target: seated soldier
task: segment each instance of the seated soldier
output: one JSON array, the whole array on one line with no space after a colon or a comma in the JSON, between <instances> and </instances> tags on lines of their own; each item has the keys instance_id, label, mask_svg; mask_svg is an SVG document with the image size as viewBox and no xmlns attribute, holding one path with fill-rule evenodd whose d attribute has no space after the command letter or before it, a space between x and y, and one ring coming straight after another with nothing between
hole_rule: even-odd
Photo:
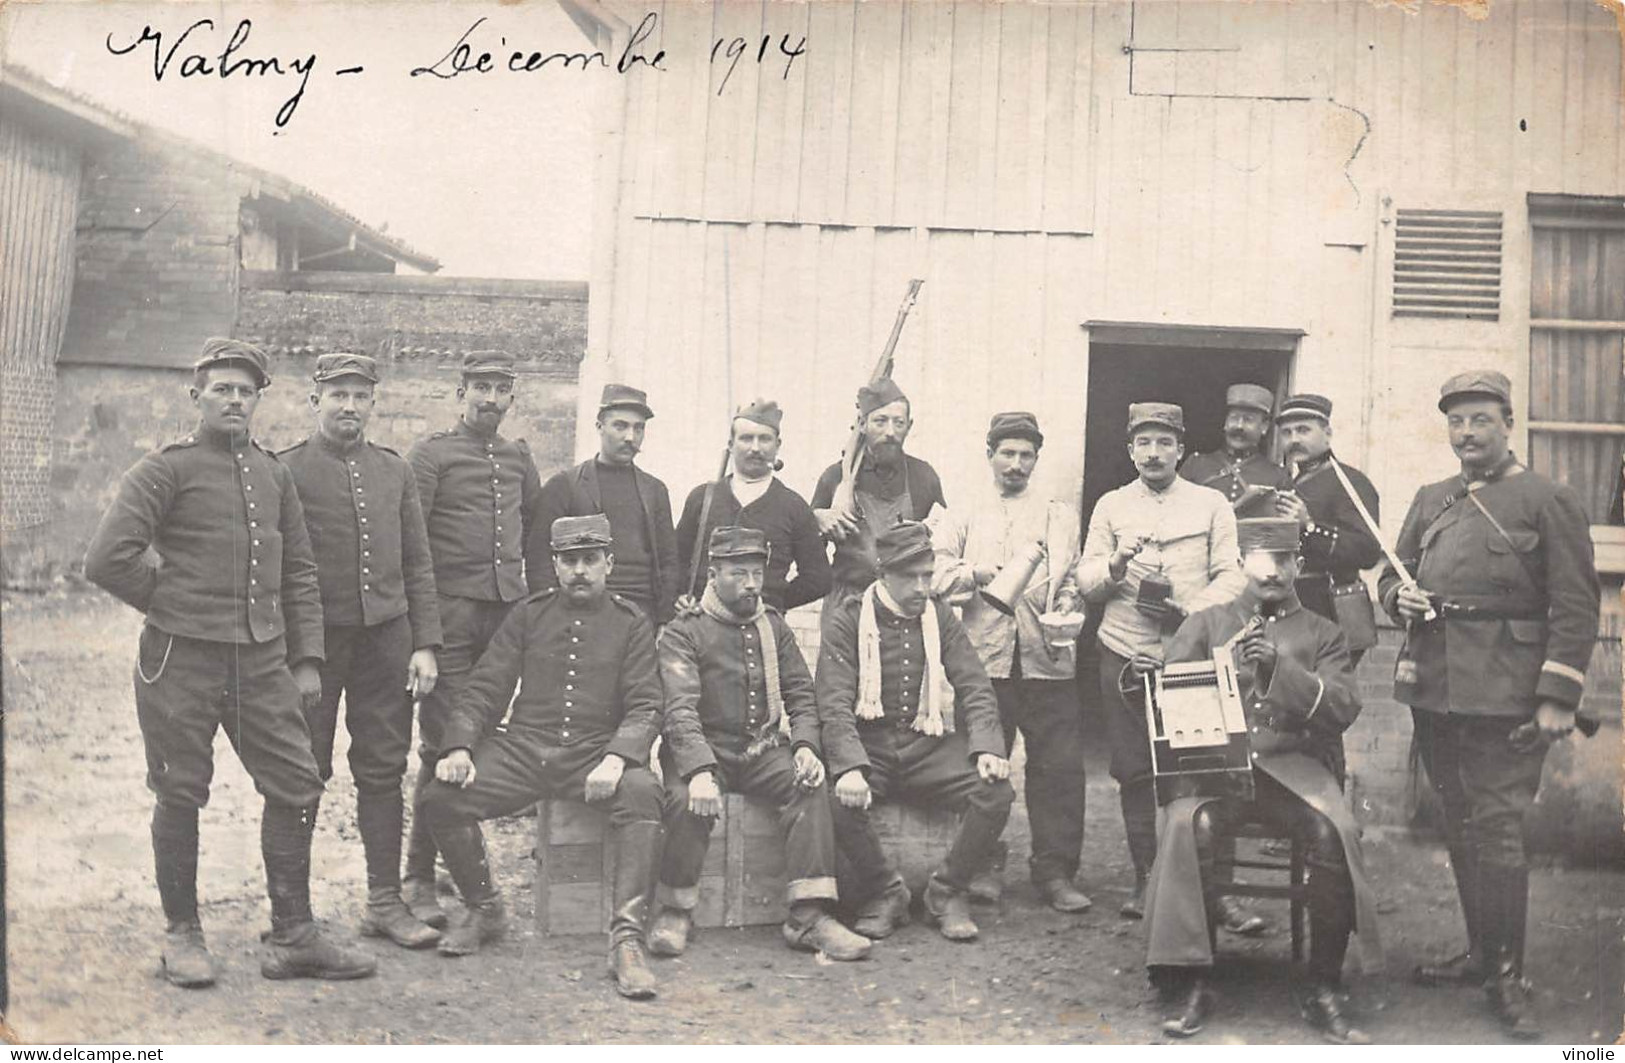
<instances>
[{"instance_id":1,"label":"seated soldier","mask_svg":"<svg viewBox=\"0 0 1625 1063\"><path fill-rule=\"evenodd\" d=\"M831 912L837 897L831 803L819 754L819 724L812 679L789 625L762 598L770 549L765 531L731 525L714 529L709 540L710 567L698 614L680 617L661 633L659 652L666 707L661 759L668 793L668 833L658 891L663 906L649 935L649 950L656 955L675 956L684 951L698 898L698 885L712 829L721 808L721 790L765 797L778 805L785 844L790 911L782 933L791 947L821 952L834 960L858 960L869 954L870 941L841 925ZM790 742L781 745L780 722L788 715Z\"/></svg>"},{"instance_id":2,"label":"seated soldier","mask_svg":"<svg viewBox=\"0 0 1625 1063\"><path fill-rule=\"evenodd\" d=\"M661 784L644 765L660 724L661 692L652 625L639 607L605 589L613 560L609 521L602 514L555 519L550 533L558 587L527 596L509 613L452 704L433 784L424 796L422 811L468 910L466 919L444 931L438 950L448 956L468 955L502 936L506 914L487 861L479 820L515 813L541 799L586 800L610 812L615 860L609 964L618 992L635 1000L654 996L656 983L644 954L644 928L663 831ZM485 737L508 708L517 681L521 685L505 730Z\"/></svg>"},{"instance_id":3,"label":"seated soldier","mask_svg":"<svg viewBox=\"0 0 1625 1063\"><path fill-rule=\"evenodd\" d=\"M1236 600L1197 612L1181 624L1168 651L1168 662L1209 660L1216 651L1233 651L1253 752L1254 799L1182 797L1169 803L1147 895L1148 964L1153 982L1181 1007L1162 1027L1169 1036L1188 1037L1201 1030L1216 1001L1208 976L1214 963L1209 926L1222 918L1212 895L1215 844L1243 824L1257 823L1292 837L1307 849L1311 943L1307 979L1299 1003L1304 1016L1331 1043L1369 1043L1344 1015L1340 979L1351 930L1358 933L1362 966L1368 973L1382 969L1374 904L1361 864L1357 828L1342 798L1344 767L1342 733L1361 711L1343 634L1335 624L1302 607L1293 588L1299 569L1297 522L1291 518L1255 518L1237 522L1246 588Z\"/></svg>"},{"instance_id":4,"label":"seated soldier","mask_svg":"<svg viewBox=\"0 0 1625 1063\"><path fill-rule=\"evenodd\" d=\"M882 938L907 919L912 894L884 852L866 813L871 801L895 798L927 808L963 811L963 819L945 863L931 874L924 898L925 910L950 940L973 940L979 932L969 913L967 888L973 875L989 863L1014 801L1001 724L991 683L966 632L947 604L930 598L935 561L929 530L920 522L902 522L876 538L878 578L866 591L842 604L825 625L816 681L824 750L835 785L836 842L844 863L838 872L840 895L860 908L852 929L870 938Z\"/></svg>"}]
</instances>

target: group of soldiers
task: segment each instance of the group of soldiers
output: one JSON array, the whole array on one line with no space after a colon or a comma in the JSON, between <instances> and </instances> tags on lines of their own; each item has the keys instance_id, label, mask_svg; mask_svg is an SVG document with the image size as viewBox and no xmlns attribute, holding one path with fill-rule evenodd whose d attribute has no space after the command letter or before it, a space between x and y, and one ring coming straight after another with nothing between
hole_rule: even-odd
<instances>
[{"instance_id":1,"label":"group of soldiers","mask_svg":"<svg viewBox=\"0 0 1625 1063\"><path fill-rule=\"evenodd\" d=\"M1265 922L1224 893L1237 829L1259 823L1307 852L1311 949L1298 1003L1328 1041L1363 1043L1340 985L1351 934L1363 970L1381 969L1375 911L1345 799L1342 735L1361 709L1352 666L1375 639L1374 609L1359 574L1383 561L1371 482L1332 454L1332 403L1243 383L1228 389L1224 451L1185 457L1183 409L1159 401L1131 404L1125 438L1138 478L1102 496L1082 534L1075 509L1030 488L1045 436L1030 412L997 413L985 438L990 476L976 499L950 509L933 466L903 449L913 422L909 398L888 378L859 390L860 460L824 471L810 504L776 478L782 409L762 399L740 408L730 423L730 473L692 490L675 525L667 487L635 464L652 411L644 391L612 383L601 394L596 455L542 482L526 444L499 432L519 382L510 354L476 351L462 363L456 425L420 439L405 458L366 437L380 376L373 358L340 352L316 360L310 438L274 455L249 435L271 369L266 354L244 341L205 343L191 389L200 424L129 470L88 551L87 576L144 614L134 691L147 756L156 876L167 925L161 963L170 983L197 988L216 978L197 911L198 812L208 799L214 734L222 726L264 800L261 836L272 920L261 972L267 977L361 978L375 973L373 956L316 928L310 904L310 849L343 699L369 892L360 933L459 957L501 938L507 921L479 824L547 799L582 800L608 810L614 861L608 973L627 998L656 994L648 956L677 956L688 946L708 839L727 793L754 795L778 807L788 869L786 943L837 960L860 960L916 909L908 884L868 818L877 800L959 813L957 834L916 907L952 941L978 937L971 902L999 897L1015 738L1023 736L1032 882L1043 902L1065 913L1092 907L1078 884L1085 807L1084 740L1075 683L1079 651L1098 653L1101 701L1135 881L1121 916L1146 920L1149 971L1170 1004L1165 1033L1190 1037L1212 1014L1213 932L1260 933ZM1571 731L1597 621L1599 592L1584 513L1573 491L1523 468L1508 450L1512 393L1505 377L1487 370L1450 378L1439 401L1462 474L1419 490L1379 582L1381 605L1408 632L1395 687L1412 708L1423 761L1440 799L1470 945L1462 956L1415 971L1421 982L1481 984L1511 1035L1538 1036L1522 971L1528 883L1520 832L1548 744ZM1140 680L1151 672L1231 651L1248 715L1255 787L1251 798L1184 796L1158 809ZM811 672L783 611L822 600L820 649ZM1093 646L1054 637L1055 617L1097 617ZM409 820L403 791L416 707L420 748ZM443 911L435 879L443 859L463 904ZM1271 461L1263 442L1273 426L1288 464Z\"/></svg>"}]
</instances>

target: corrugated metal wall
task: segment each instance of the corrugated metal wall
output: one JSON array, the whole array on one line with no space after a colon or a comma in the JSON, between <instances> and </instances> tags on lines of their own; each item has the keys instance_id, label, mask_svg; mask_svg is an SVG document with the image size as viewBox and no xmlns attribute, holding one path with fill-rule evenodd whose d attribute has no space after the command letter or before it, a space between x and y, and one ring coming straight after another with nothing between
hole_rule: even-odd
<instances>
[{"instance_id":1,"label":"corrugated metal wall","mask_svg":"<svg viewBox=\"0 0 1625 1063\"><path fill-rule=\"evenodd\" d=\"M917 400L915 450L936 462L953 490L984 476L979 432L994 409L1034 408L1051 436L1039 473L1055 491L1074 492L1081 469L1088 357L1084 322L1092 319L1303 329L1295 382L1337 401L1340 450L1374 470L1387 498L1407 498L1423 473L1448 460L1427 393L1456 365L1490 361L1527 380L1528 234L1524 192L1620 193L1620 35L1611 16L1586 0L1498 0L1483 19L1439 5L1380 7L1358 0L1046 5L872 1L862 3L665 5L658 8L667 72L629 78L614 248L592 280L597 327L583 383L622 378L647 388L658 411L646 463L680 492L710 473L733 404L761 391L786 403L786 480L804 491L840 446L856 386L881 345L908 276L928 281L900 349L898 378ZM1499 322L1388 320L1393 210L1418 207L1502 210L1509 238ZM711 48L737 36L750 43L737 66ZM807 36L806 53L786 68L778 43ZM589 388L580 449L593 449ZM1372 448L1393 427L1399 446Z\"/></svg>"},{"instance_id":2,"label":"corrugated metal wall","mask_svg":"<svg viewBox=\"0 0 1625 1063\"><path fill-rule=\"evenodd\" d=\"M73 278L75 228L80 179L80 155L72 146L0 115L0 530L13 531L42 523L49 518L49 487L56 364L66 321Z\"/></svg>"}]
</instances>

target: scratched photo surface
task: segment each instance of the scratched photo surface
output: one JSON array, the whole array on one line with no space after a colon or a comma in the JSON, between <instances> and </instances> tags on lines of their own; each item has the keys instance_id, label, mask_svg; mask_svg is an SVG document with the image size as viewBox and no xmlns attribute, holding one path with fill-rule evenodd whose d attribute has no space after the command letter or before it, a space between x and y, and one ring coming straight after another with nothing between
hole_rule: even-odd
<instances>
[{"instance_id":1,"label":"scratched photo surface","mask_svg":"<svg viewBox=\"0 0 1625 1063\"><path fill-rule=\"evenodd\" d=\"M1141 469L1125 439L1131 403L1178 404L1185 466L1237 502L1252 477L1227 419L1230 388L1251 384L1273 411L1295 393L1324 398L1338 461L1369 487L1370 560L1348 564L1343 587L1371 595L1418 491L1461 472L1438 397L1447 377L1487 369L1510 383L1510 449L1529 470L1571 488L1571 539L1592 551L1576 585L1601 586L1595 643L1568 661L1586 731L1552 743L1522 834L1531 870L1524 969L1544 1043L1614 1043L1625 1026L1620 728L1625 418L1625 15L1615 0L1111 0L1039 3L962 0L76 3L37 0L0 6L0 353L3 360L4 900L6 1033L28 1043L1167 1043L1169 1007L1146 975L1158 941L1132 908L1145 857L1115 776L1110 610L1079 597L1083 631L1020 647L1021 670L1063 730L1004 720L1014 804L971 914L978 940L947 941L923 906L929 873L947 858L958 807L881 807L872 818L915 897L914 918L851 964L786 944L788 856L771 803L732 797L709 843L687 950L651 961L656 999L624 1000L605 968L614 863L607 822L562 799L483 823L491 868L509 913L502 936L460 959L360 934L370 897L355 779L373 763L340 717L311 847L310 904L321 932L377 964L353 982L263 978L271 911L260 841L263 798L222 728L199 824L198 903L216 982L196 991L169 985L136 670L153 666L141 614L86 578L86 550L137 461L200 430L191 369L211 336L241 339L265 352L269 377L250 430L267 453L315 440L312 376L324 354L366 354L380 376L366 439L401 456L454 433L467 409L458 371L495 353L517 376L501 435L521 441L542 484L594 458L604 386L631 385L652 410L636 461L669 495L684 591L705 586L694 529L724 449L739 463L736 409L774 400L779 483L824 511L854 424L854 397L882 365L908 399L904 493L974 587L976 528L1003 508L994 415L1022 410L1042 432L1028 483L1055 587L1019 585L1035 616L1079 594ZM1377 606L1375 639L1348 675L1341 821L1357 825L1368 903L1342 974L1342 1014L1376 1043L1499 1043L1504 1033L1478 988L1416 986L1412 969L1461 952L1467 939L1440 810L1395 682L1406 634ZM1314 944L1283 890L1246 900L1212 942L1214 1003L1196 1043L1323 1043L1299 1008ZM1291 512L1293 450L1261 418L1259 493ZM784 627L813 671L831 631L817 599L786 610ZM1183 552L1173 535L1133 576L1176 578ZM1288 865L1285 841L1242 840L1240 860ZM1010 650L974 643L1004 703ZM1056 905L1050 876L1073 865L1086 904ZM1287 871L1241 869L1236 877L1286 888ZM418 734L402 769L409 829ZM1486 532L1485 565L1515 558ZM955 600L973 628L986 597ZM1540 655L1511 635L1502 658ZM440 903L462 907L442 866Z\"/></svg>"}]
</instances>

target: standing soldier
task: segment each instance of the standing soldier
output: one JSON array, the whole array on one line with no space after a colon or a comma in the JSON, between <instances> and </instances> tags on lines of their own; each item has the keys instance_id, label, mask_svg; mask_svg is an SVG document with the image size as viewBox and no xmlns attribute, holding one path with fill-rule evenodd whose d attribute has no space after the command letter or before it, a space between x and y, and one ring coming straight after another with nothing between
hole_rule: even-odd
<instances>
[{"instance_id":1,"label":"standing soldier","mask_svg":"<svg viewBox=\"0 0 1625 1063\"><path fill-rule=\"evenodd\" d=\"M866 812L872 800L896 799L965 813L945 863L931 874L924 897L925 910L950 940L974 940L979 930L970 917L968 889L972 877L988 865L1014 801L995 695L970 640L949 606L931 596L935 564L929 530L923 523L907 522L882 531L874 541L880 575L864 593L838 608L825 629L816 676L816 692L829 773L836 781L836 840L846 859L840 890L849 903L860 906L853 929L869 938L883 938L908 918L911 893L883 850Z\"/></svg>"},{"instance_id":2,"label":"standing soldier","mask_svg":"<svg viewBox=\"0 0 1625 1063\"><path fill-rule=\"evenodd\" d=\"M1118 783L1128 845L1136 879L1133 896L1120 908L1123 917L1142 918L1145 882L1156 853L1156 813L1151 758L1143 712L1125 701L1120 684L1126 666L1139 673L1162 665L1166 642L1189 613L1235 598L1245 584L1238 562L1236 517L1221 492L1183 480L1176 471L1183 454L1184 418L1182 407L1165 403L1134 403L1129 408L1128 451L1140 475L1134 482L1103 495L1093 511L1078 571L1080 591L1088 601L1103 603L1099 630L1100 680L1111 751L1111 774ZM1226 921L1245 925L1245 916L1226 910Z\"/></svg>"},{"instance_id":3,"label":"standing soldier","mask_svg":"<svg viewBox=\"0 0 1625 1063\"><path fill-rule=\"evenodd\" d=\"M621 995L639 1000L655 996L656 983L645 961L644 931L663 831L661 785L644 765L661 725L662 695L652 626L638 607L605 588L614 561L609 523L603 515L559 518L550 535L558 587L531 595L512 611L465 684L459 686L433 785L422 805L467 909L469 919L447 930L438 948L446 956L469 955L503 935L506 912L488 865L479 820L515 813L543 798L602 803L610 814L615 865L608 968ZM490 733L512 700L513 708L505 731Z\"/></svg>"},{"instance_id":4,"label":"standing soldier","mask_svg":"<svg viewBox=\"0 0 1625 1063\"><path fill-rule=\"evenodd\" d=\"M839 960L858 960L869 954L870 942L839 924L832 911L837 897L831 803L820 756L820 727L812 679L790 627L762 598L772 551L765 532L753 528L719 527L709 540L710 569L698 612L677 618L660 636L659 652L666 705L662 765L668 793L668 834L659 886L662 907L648 936L651 953L678 956L686 947L709 837L721 808L722 790L763 797L778 806L785 844L790 914L781 931L788 944ZM780 725L787 717L790 731L789 746L781 742Z\"/></svg>"},{"instance_id":5,"label":"standing soldier","mask_svg":"<svg viewBox=\"0 0 1625 1063\"><path fill-rule=\"evenodd\" d=\"M1026 799L1032 830L1030 870L1033 883L1047 903L1064 913L1087 910L1092 902L1073 882L1079 867L1084 832L1085 782L1081 721L1072 689L1075 666L1075 644L1051 645L1038 619L1052 597L1055 612L1072 613L1078 598L1074 577L1079 535L1075 510L1028 491L1044 438L1034 415L1026 411L994 414L987 436L987 457L993 473L992 490L965 509L945 513L935 532L939 584L954 598L964 596L963 625L991 680L998 704L1008 756L1019 730L1026 748ZM1033 571L1027 586L1008 614L976 593L1012 564Z\"/></svg>"},{"instance_id":6,"label":"standing soldier","mask_svg":"<svg viewBox=\"0 0 1625 1063\"><path fill-rule=\"evenodd\" d=\"M608 589L638 605L656 626L668 622L675 613L675 602L682 577L674 533L669 494L665 483L633 464L643 445L647 421L654 416L643 391L617 383L603 388L596 426L601 436L598 454L575 467L557 473L544 485L539 522L531 535L541 538L558 518L602 513L608 517L616 543L615 560ZM537 587L554 586L551 569L541 573Z\"/></svg>"},{"instance_id":7,"label":"standing soldier","mask_svg":"<svg viewBox=\"0 0 1625 1063\"><path fill-rule=\"evenodd\" d=\"M1226 391L1225 450L1193 455L1180 470L1180 475L1194 483L1218 490L1226 496L1238 517L1274 515L1275 508L1272 497L1276 491L1290 487L1291 481L1285 469L1260 450L1274 407L1274 396L1270 390L1259 385L1244 383L1230 386Z\"/></svg>"},{"instance_id":8,"label":"standing soldier","mask_svg":"<svg viewBox=\"0 0 1625 1063\"><path fill-rule=\"evenodd\" d=\"M357 791L357 819L367 865L368 899L361 934L387 938L406 948L420 948L438 941L439 932L415 919L401 900L400 868L404 814L402 786L412 734L412 701L434 690L441 633L428 540L412 467L394 451L364 438L374 406L378 374L374 358L335 352L318 358L310 402L315 414L316 433L280 454L298 489L315 556L322 603L326 659L321 672L322 698L306 716L321 778L330 779L340 696L344 696L350 738L349 760Z\"/></svg>"},{"instance_id":9,"label":"standing soldier","mask_svg":"<svg viewBox=\"0 0 1625 1063\"><path fill-rule=\"evenodd\" d=\"M443 641L438 657L439 677L432 691L420 696L420 766L414 789L415 806L433 779L434 764L459 685L478 660L514 603L539 584L542 568L550 567L545 552L532 549L527 532L536 525L541 489L539 476L525 440L504 438L497 430L515 401L517 376L513 356L506 351L483 351L466 354L456 395L464 410L455 427L423 437L409 452L429 538ZM438 905L435 887L435 847L427 824L415 814L408 841L402 896L417 920L443 929L447 918ZM369 519L362 519L363 532L369 531Z\"/></svg>"},{"instance_id":10,"label":"standing soldier","mask_svg":"<svg viewBox=\"0 0 1625 1063\"><path fill-rule=\"evenodd\" d=\"M197 913L198 813L209 797L215 735L221 725L264 799L261 843L272 913L269 954L260 965L265 978L359 978L375 973L374 959L324 938L312 921L309 854L322 787L301 705L319 700L324 630L316 570L298 496L288 470L249 436L251 418L269 378L265 353L246 342L216 338L205 341L190 392L201 421L193 434L146 456L123 476L117 497L93 537L86 559L86 577L145 615L135 670L135 700L155 803L151 827L157 884L168 927L161 961L168 981L186 988L212 985L216 976ZM158 554L156 565L144 556L150 546Z\"/></svg>"},{"instance_id":11,"label":"standing soldier","mask_svg":"<svg viewBox=\"0 0 1625 1063\"><path fill-rule=\"evenodd\" d=\"M876 536L902 521L925 521L934 506L946 507L940 479L930 464L904 452L904 444L912 426L911 403L892 379L885 378L859 389L857 403L863 434L863 452L852 486L855 513L833 509L842 477L842 462L836 461L819 478L811 502L822 535L834 543L833 584L825 602L820 624L826 624L848 602L859 598L876 577Z\"/></svg>"},{"instance_id":12,"label":"standing soldier","mask_svg":"<svg viewBox=\"0 0 1625 1063\"><path fill-rule=\"evenodd\" d=\"M1546 748L1572 731L1598 626L1600 593L1586 513L1575 491L1521 466L1507 444L1513 425L1510 380L1498 371L1480 370L1455 375L1442 386L1439 404L1462 472L1418 490L1400 530L1396 552L1416 580L1387 565L1379 585L1383 606L1409 630L1396 673L1395 698L1411 706L1421 760L1442 803L1445 832L1468 935L1468 950L1448 961L1417 967L1414 977L1424 984L1483 984L1495 1014L1511 1037L1530 1040L1542 1035L1523 978L1529 871L1523 844L1524 819L1539 787Z\"/></svg>"},{"instance_id":13,"label":"standing soldier","mask_svg":"<svg viewBox=\"0 0 1625 1063\"><path fill-rule=\"evenodd\" d=\"M1287 460L1294 465L1293 491L1276 496L1277 515L1296 518L1302 530L1302 572L1297 581L1298 595L1305 607L1343 627L1352 665L1357 666L1365 651L1375 644L1374 614L1359 571L1376 566L1382 558L1381 546L1332 465L1336 461L1374 522L1380 519L1378 491L1361 471L1336 459L1332 453L1331 401L1320 395L1302 394L1287 398L1276 420ZM1339 601L1345 602L1344 609L1356 614L1352 623L1344 623L1337 610Z\"/></svg>"},{"instance_id":14,"label":"standing soldier","mask_svg":"<svg viewBox=\"0 0 1625 1063\"><path fill-rule=\"evenodd\" d=\"M806 501L776 478L782 411L775 401L758 399L738 409L731 426L730 443L733 472L723 480L697 486L688 496L676 530L678 558L687 565L698 544L707 542L714 528L729 526L755 527L766 533L771 548L762 599L780 613L821 599L830 588L830 566L818 523ZM703 591L705 570L702 566L685 590L685 607L698 601ZM705 528L699 526L709 492L710 502ZM788 578L792 562L797 572L794 579Z\"/></svg>"}]
</instances>

